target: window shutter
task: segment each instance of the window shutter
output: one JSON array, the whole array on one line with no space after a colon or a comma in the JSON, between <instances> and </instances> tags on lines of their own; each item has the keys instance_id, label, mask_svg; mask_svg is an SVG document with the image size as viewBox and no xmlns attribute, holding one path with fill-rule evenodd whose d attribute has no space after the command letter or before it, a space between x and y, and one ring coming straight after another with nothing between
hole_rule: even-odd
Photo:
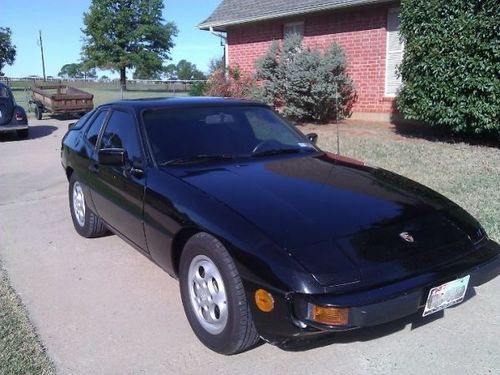
<instances>
[{"instance_id":1,"label":"window shutter","mask_svg":"<svg viewBox=\"0 0 500 375\"><path fill-rule=\"evenodd\" d=\"M402 61L404 47L400 39L399 29L400 25L400 8L389 9L387 20L387 42L386 65L386 71L385 94L387 96L395 96L401 85L401 79L397 77L396 71L397 67Z\"/></svg>"}]
</instances>

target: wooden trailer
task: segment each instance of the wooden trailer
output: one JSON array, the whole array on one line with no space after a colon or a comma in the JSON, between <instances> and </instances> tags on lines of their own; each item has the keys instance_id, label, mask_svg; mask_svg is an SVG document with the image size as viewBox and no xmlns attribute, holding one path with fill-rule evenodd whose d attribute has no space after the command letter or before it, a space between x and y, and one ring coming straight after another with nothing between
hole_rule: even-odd
<instances>
[{"instance_id":1,"label":"wooden trailer","mask_svg":"<svg viewBox=\"0 0 500 375\"><path fill-rule=\"evenodd\" d=\"M57 84L53 85L46 85L40 86L36 85L32 87L32 98L29 103L35 105L35 114L37 119L42 119L43 112L49 112L55 114L75 114L80 116L90 111L94 108L93 101L93 95L84 91L67 85Z\"/></svg>"}]
</instances>

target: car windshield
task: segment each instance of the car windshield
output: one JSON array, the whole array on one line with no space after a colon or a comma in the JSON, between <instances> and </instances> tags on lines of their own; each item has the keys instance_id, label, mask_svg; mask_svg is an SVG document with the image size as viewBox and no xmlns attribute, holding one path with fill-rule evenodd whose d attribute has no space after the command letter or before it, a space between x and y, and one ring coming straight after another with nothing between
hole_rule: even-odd
<instances>
[{"instance_id":1,"label":"car windshield","mask_svg":"<svg viewBox=\"0 0 500 375\"><path fill-rule=\"evenodd\" d=\"M309 141L268 108L253 106L236 106L232 107L176 108L146 111L143 118L148 139L156 161L159 165L174 164L180 164L212 160L225 160L237 157L258 157L279 154L309 152L317 150Z\"/></svg>"}]
</instances>

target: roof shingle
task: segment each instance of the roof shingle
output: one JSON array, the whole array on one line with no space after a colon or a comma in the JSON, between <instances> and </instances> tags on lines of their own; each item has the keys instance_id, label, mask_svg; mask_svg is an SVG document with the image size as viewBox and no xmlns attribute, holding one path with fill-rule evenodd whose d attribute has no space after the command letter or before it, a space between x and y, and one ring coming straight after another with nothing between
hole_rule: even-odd
<instances>
[{"instance_id":1,"label":"roof shingle","mask_svg":"<svg viewBox=\"0 0 500 375\"><path fill-rule=\"evenodd\" d=\"M222 0L219 5L207 19L197 26L201 29L207 30L212 26L214 30L221 31L225 31L226 26L237 24L290 16L326 10L351 7L355 6L388 2L395 0L285 0L256 0L252 1L242 0Z\"/></svg>"}]
</instances>

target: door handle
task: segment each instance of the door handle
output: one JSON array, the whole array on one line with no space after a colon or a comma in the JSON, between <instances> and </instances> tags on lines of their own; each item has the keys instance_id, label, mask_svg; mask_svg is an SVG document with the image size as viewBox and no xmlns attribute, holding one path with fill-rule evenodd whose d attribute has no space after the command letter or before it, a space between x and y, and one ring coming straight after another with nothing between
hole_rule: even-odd
<instances>
[{"instance_id":1,"label":"door handle","mask_svg":"<svg viewBox=\"0 0 500 375\"><path fill-rule=\"evenodd\" d=\"M144 170L140 168L130 167L126 169L125 168L124 173L125 177L129 177L133 176L137 178L142 178L144 174Z\"/></svg>"}]
</instances>

